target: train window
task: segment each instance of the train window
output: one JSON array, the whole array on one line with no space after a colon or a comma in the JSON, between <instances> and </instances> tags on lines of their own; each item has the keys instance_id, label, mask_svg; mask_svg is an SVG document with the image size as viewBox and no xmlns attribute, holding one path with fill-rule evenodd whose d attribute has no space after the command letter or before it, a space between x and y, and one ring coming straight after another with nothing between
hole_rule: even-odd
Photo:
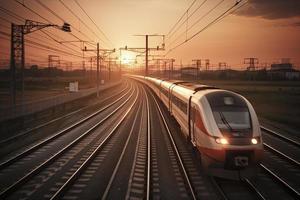
<instances>
[{"instance_id":1,"label":"train window","mask_svg":"<svg viewBox=\"0 0 300 200\"><path fill-rule=\"evenodd\" d=\"M161 92L167 97L168 97L168 91L162 87L160 87Z\"/></svg>"},{"instance_id":2,"label":"train window","mask_svg":"<svg viewBox=\"0 0 300 200\"><path fill-rule=\"evenodd\" d=\"M217 126L221 129L226 129L231 131L240 130L251 129L251 121L249 112L247 108L239 107L229 107L231 108L225 107L227 108L218 108L213 110L213 115L217 124Z\"/></svg>"},{"instance_id":3,"label":"train window","mask_svg":"<svg viewBox=\"0 0 300 200\"><path fill-rule=\"evenodd\" d=\"M187 114L187 103L186 103L182 100L176 96L172 94L172 101L183 113Z\"/></svg>"},{"instance_id":4,"label":"train window","mask_svg":"<svg viewBox=\"0 0 300 200\"><path fill-rule=\"evenodd\" d=\"M224 104L227 105L233 105L234 103L234 99L231 97L224 97Z\"/></svg>"}]
</instances>

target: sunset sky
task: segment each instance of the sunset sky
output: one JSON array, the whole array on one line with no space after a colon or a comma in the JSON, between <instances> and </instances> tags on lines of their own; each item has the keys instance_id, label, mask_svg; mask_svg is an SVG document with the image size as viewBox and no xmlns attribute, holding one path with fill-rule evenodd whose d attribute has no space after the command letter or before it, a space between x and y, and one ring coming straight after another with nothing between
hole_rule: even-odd
<instances>
[{"instance_id":1,"label":"sunset sky","mask_svg":"<svg viewBox=\"0 0 300 200\"><path fill-rule=\"evenodd\" d=\"M26 35L26 39L33 41L65 51L73 53L77 56L45 51L40 49L33 48L34 44L26 47L26 62L31 63L37 62L41 65L47 63L48 54L59 54L62 60L80 63L82 53L80 49L82 45L78 42L70 42L63 45L53 41L73 41L78 39L89 41L100 42L101 47L109 49L124 47L145 47L145 41L144 37L136 37L135 34L166 34L166 51L159 54L165 54L169 49L193 35L234 4L236 0L197 0L189 10L189 14L202 5L188 21L170 37L168 33L194 0L78 0L78 4L72 0L34 0L14 1L0 0L0 20L1 24L0 31L0 50L1 68L5 64L8 58L10 49L9 37L10 33L10 22L21 24L22 20L10 16L7 11L8 10L24 18L46 23L46 19L55 24L61 25L65 21L71 24L73 35L51 28L44 29L46 33L51 35L52 39L40 31ZM185 44L167 54L166 57L176 59L176 63L191 64L193 59L210 59L212 64L216 65L220 62L226 62L234 68L241 69L244 65L242 60L246 57L258 57L260 63L268 63L279 62L281 58L291 58L291 62L300 68L300 0L249 0L246 5L210 27ZM186 34L185 29L190 27L200 18L211 9L219 4L216 8L197 23ZM161 38L150 38L150 46L155 47L161 43ZM90 52L84 56L94 56L94 53ZM183 36L172 43L182 32ZM67 9L65 5L77 15L75 16ZM22 6L23 2L31 11ZM98 27L93 24L89 17L96 23ZM55 14L51 13L47 8L51 9ZM33 11L42 16L37 16ZM94 46L87 46L93 49ZM187 18L184 16L183 21ZM82 10L79 5L85 10Z\"/></svg>"}]
</instances>

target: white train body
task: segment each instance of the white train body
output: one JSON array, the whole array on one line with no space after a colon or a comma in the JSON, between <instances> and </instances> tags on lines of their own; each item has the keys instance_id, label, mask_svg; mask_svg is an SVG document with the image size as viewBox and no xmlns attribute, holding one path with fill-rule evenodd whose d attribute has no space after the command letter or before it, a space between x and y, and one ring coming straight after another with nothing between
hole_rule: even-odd
<instances>
[{"instance_id":1,"label":"white train body","mask_svg":"<svg viewBox=\"0 0 300 200\"><path fill-rule=\"evenodd\" d=\"M181 128L183 133L199 152L201 157L201 163L203 167L208 173L213 175L235 179L252 176L256 174L257 167L263 156L263 145L261 135L260 127L257 116L252 106L247 99L237 93L208 86L179 81L167 81L149 77L142 77L150 84L148 84L167 107L172 116L176 119Z\"/></svg>"}]
</instances>

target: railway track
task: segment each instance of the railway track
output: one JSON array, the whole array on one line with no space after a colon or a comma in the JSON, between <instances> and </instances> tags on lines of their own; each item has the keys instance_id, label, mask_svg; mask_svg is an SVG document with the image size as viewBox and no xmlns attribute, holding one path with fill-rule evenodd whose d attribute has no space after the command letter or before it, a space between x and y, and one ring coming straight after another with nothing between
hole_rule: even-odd
<instances>
[{"instance_id":1,"label":"railway track","mask_svg":"<svg viewBox=\"0 0 300 200\"><path fill-rule=\"evenodd\" d=\"M269 166L263 163L259 165L261 171L257 178L251 179L245 179L241 181L242 184L245 189L231 189L227 186L233 185L233 188L241 187L241 184L236 187L236 183L230 183L230 181L222 180L225 187L218 183L218 179L213 178L217 188L223 199L247 199L247 196L243 196L249 192L249 199L253 193L255 194L255 198L264 199L272 199L276 198L280 196L287 199L296 199L300 198L300 192L292 186L287 179L288 175L286 174L290 173L289 176L295 176L295 172L299 171L299 163L296 159L289 156L265 142L263 144L265 148L266 154L271 154L266 157L270 157ZM273 135L279 139L286 138L282 140L294 146L298 146L293 140L282 135L273 131L268 134L276 133ZM289 167L284 168L285 173L280 174L274 170L270 169L270 167L280 169L282 164ZM299 183L296 178L294 181L294 186ZM275 165L276 159L280 159L279 164ZM266 185L273 185L267 188ZM289 169L294 169L290 172ZM273 192L276 195L272 195ZM241 192L236 192L237 191L243 191ZM233 195L235 191L235 195Z\"/></svg>"},{"instance_id":2,"label":"railway track","mask_svg":"<svg viewBox=\"0 0 300 200\"><path fill-rule=\"evenodd\" d=\"M147 182L148 173L147 172L149 168L147 166L147 154L149 150L147 147L148 136L150 133L149 127L149 123L150 119L148 118L149 108L148 103L144 97L144 92L141 88L140 92L141 96L140 101L140 105L138 109L131 124L130 130L125 143L121 150L116 163L113 168L112 174L109 179L102 195L101 194L101 199L119 199L117 198L126 199L138 198L141 199L145 198L150 199L146 196L149 195L149 188ZM123 186L127 186L128 185L127 189ZM128 166L128 161L130 163Z\"/></svg>"},{"instance_id":3,"label":"railway track","mask_svg":"<svg viewBox=\"0 0 300 200\"><path fill-rule=\"evenodd\" d=\"M222 179L223 178L212 177L211 179L214 184L216 189L222 198L223 199L227 200L232 199L230 200L237 199L265 199L264 197L254 185L247 179L241 181L237 181Z\"/></svg>"},{"instance_id":4,"label":"railway track","mask_svg":"<svg viewBox=\"0 0 300 200\"><path fill-rule=\"evenodd\" d=\"M130 176L128 182L128 187L126 193L126 199L138 198L143 199L141 198L150 199L150 172L151 150L151 137L150 118L150 114L149 101L146 95L147 95L143 89L143 93L146 97L144 102L146 108L142 114L142 119L146 119L141 123L140 128L139 134L137 139L137 143L134 154L133 164L130 171ZM143 131L143 126L147 128Z\"/></svg>"},{"instance_id":5,"label":"railway track","mask_svg":"<svg viewBox=\"0 0 300 200\"><path fill-rule=\"evenodd\" d=\"M107 105L93 113L86 117L78 121L70 126L63 129L64 130L59 131L55 134L38 143L33 146L29 147L25 150L9 158L1 163L0 164L0 170L2 170L6 167L10 165L14 162L15 162L19 159L23 158L24 156L28 155L39 148L49 143L70 131L77 127L86 122L97 115L111 107L116 103L120 101L128 94L129 94L129 91L123 95L113 102Z\"/></svg>"},{"instance_id":6,"label":"railway track","mask_svg":"<svg viewBox=\"0 0 300 200\"><path fill-rule=\"evenodd\" d=\"M262 130L272 137L278 138L281 147L285 147L280 150L279 151L278 147L274 147L277 143L269 144L273 141L268 139L263 143L265 150L265 158L263 162L259 166L261 170L256 179L246 179L244 180L252 190L256 192L258 196L262 199L272 199L280 196L287 199L296 199L300 198L299 187L299 180L300 164L298 160L281 151L286 150L284 151L288 152L290 147L291 149L300 152L298 142L281 134L266 128L262 127ZM270 187L265 187L268 185L273 185Z\"/></svg>"},{"instance_id":7,"label":"railway track","mask_svg":"<svg viewBox=\"0 0 300 200\"><path fill-rule=\"evenodd\" d=\"M66 146L46 160L40 163L36 164L33 170L27 170L26 174L23 171L23 176L15 181L9 186L2 190L0 196L2 198L6 197L16 191L23 185L34 177L34 176L42 171L48 166L52 164L62 155L70 149L79 144L83 140L87 138L92 135L93 131L106 121L111 117L127 103L132 96L133 92L126 100L119 105L116 109L100 121L95 124L90 128ZM36 151L38 148L47 146L50 142L58 138L63 134L70 129L65 129L56 134L52 137L30 148L26 151L1 164L1 171L2 171L1 175L7 173L3 169L9 166L12 168L21 167L17 163L16 166L12 166L18 160L26 158L26 156L32 157L32 152ZM80 124L112 106L123 99L130 91L129 91L121 97L115 101L86 118L78 122L73 126L68 128L72 129L75 126L79 126Z\"/></svg>"},{"instance_id":8,"label":"railway track","mask_svg":"<svg viewBox=\"0 0 300 200\"><path fill-rule=\"evenodd\" d=\"M300 199L297 176L293 172L299 173L299 160L289 152L278 148L277 143L273 143L271 139L277 140L279 146L283 146L289 150L298 150L297 142L290 138L282 139L279 133L266 133L268 138L264 143L267 159L260 165L261 171L256 179L245 179L240 182L214 178L206 182L206 178L195 164L196 160L187 146L182 137L176 135L178 131L173 130L179 127L174 126L166 109L149 88L139 83L135 86L131 85L130 89L117 99L94 113L57 133L0 164L0 178L6 177L17 169L22 172L16 172L10 181L1 183L0 198L16 199L23 198L42 199L40 198L52 199L91 198L114 199L122 197L126 199L154 199L158 198L175 199L216 199L220 198L227 199L273 199L279 196L286 199ZM63 143L65 138L73 131L78 133L69 143ZM36 160L36 154L48 158ZM54 148L52 143L65 144L62 146L58 145ZM88 122L88 128L82 125ZM30 169L28 162L33 162ZM289 169L283 169L283 165ZM22 170L22 166L27 166Z\"/></svg>"},{"instance_id":9,"label":"railway track","mask_svg":"<svg viewBox=\"0 0 300 200\"><path fill-rule=\"evenodd\" d=\"M262 173L264 173L271 177L272 181L278 183L282 190L287 191L295 198L299 198L299 192L292 186L287 182L289 181L285 181L286 177L282 175L280 176L273 171L264 165L262 163L260 166L264 172ZM245 196L248 192L249 196L248 197L253 197L253 193L255 198L264 199L270 199L261 191L265 191L257 187L255 183L252 182L252 180L246 179L241 181L245 191L243 194L244 196L243 198L247 198L247 195ZM274 154L275 154L283 159L291 165L295 166L294 167L293 169L299 172L299 163L296 159L292 157L287 155L281 151L273 147L269 144L265 142L264 144L265 148L266 149ZM280 134L270 130L266 130L263 126L262 128L263 131L268 131L268 134L271 134L295 147L299 147L298 142L290 138L283 136ZM233 197L229 198L225 197L225 199L234 199ZM296 179L295 183L297 184L299 183ZM226 192L222 192L220 193L226 194ZM282 166L278 166L279 169ZM285 148L285 145L281 145L284 146ZM224 199L224 194L223 197Z\"/></svg>"},{"instance_id":10,"label":"railway track","mask_svg":"<svg viewBox=\"0 0 300 200\"><path fill-rule=\"evenodd\" d=\"M102 154L106 154L106 152L102 150L107 146L115 146L115 144L118 140L118 134L116 134L116 132L120 126L125 120L125 119L133 109L134 105L137 101L138 97L138 93L133 102L125 112L122 116L118 122L113 128L105 137L100 143L96 145L93 151L91 152L87 158L79 167L56 192L51 198L51 200L60 199L62 198L66 191L70 191L77 180L85 173L90 173L87 169L91 164L93 160L97 157L100 157L102 152ZM126 149L130 137L128 137L122 152ZM135 116L134 123L135 124L137 118ZM114 170L114 172L112 176L114 176L116 170ZM132 132L131 130L130 134L131 136ZM104 196L106 193L105 191ZM110 185L109 183L108 186Z\"/></svg>"},{"instance_id":11,"label":"railway track","mask_svg":"<svg viewBox=\"0 0 300 200\"><path fill-rule=\"evenodd\" d=\"M101 104L112 98L113 98L121 94L127 89L128 89L128 83L126 83L126 85L124 89L123 89L119 92L101 100L99 101L101 102L96 102L91 105L87 105L64 115L57 117L46 122L38 125L16 134L16 135L9 137L0 141L0 145L6 145L7 143L14 142L26 136L31 134L36 131L40 131L39 130L57 122L68 118L69 117L79 114L83 111Z\"/></svg>"},{"instance_id":12,"label":"railway track","mask_svg":"<svg viewBox=\"0 0 300 200\"><path fill-rule=\"evenodd\" d=\"M300 143L297 141L293 139L283 135L277 132L267 128L263 126L261 126L261 130L265 131L264 132L276 137L277 137L289 143L294 145L299 148L300 148Z\"/></svg>"},{"instance_id":13,"label":"railway track","mask_svg":"<svg viewBox=\"0 0 300 200\"><path fill-rule=\"evenodd\" d=\"M186 187L191 199L197 199L196 196L196 194L193 187L191 183L190 177L188 175L187 171L180 154L177 146L174 140L173 136L170 131L169 127L160 107L157 101L154 96L150 93L155 102L155 104L159 112L161 118L163 122L164 126L166 130L172 147L177 161L180 168L180 171L182 171L183 176L185 184Z\"/></svg>"}]
</instances>

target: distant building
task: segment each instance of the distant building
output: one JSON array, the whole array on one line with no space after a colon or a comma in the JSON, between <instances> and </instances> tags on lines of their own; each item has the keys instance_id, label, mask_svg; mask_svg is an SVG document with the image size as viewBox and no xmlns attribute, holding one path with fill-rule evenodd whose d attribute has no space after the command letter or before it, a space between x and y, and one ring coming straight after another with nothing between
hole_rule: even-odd
<instances>
[{"instance_id":1,"label":"distant building","mask_svg":"<svg viewBox=\"0 0 300 200\"><path fill-rule=\"evenodd\" d=\"M272 79L291 80L299 80L300 78L300 72L294 69L293 70L293 65L290 63L282 63L278 64L273 64L272 63L271 68L268 73L268 74L271 78Z\"/></svg>"},{"instance_id":2,"label":"distant building","mask_svg":"<svg viewBox=\"0 0 300 200\"><path fill-rule=\"evenodd\" d=\"M293 69L293 65L290 63L281 63L279 64L271 64L271 70L291 70Z\"/></svg>"},{"instance_id":3,"label":"distant building","mask_svg":"<svg viewBox=\"0 0 300 200\"><path fill-rule=\"evenodd\" d=\"M182 76L183 75L197 76L197 70L199 70L195 67L185 67L181 69Z\"/></svg>"}]
</instances>

